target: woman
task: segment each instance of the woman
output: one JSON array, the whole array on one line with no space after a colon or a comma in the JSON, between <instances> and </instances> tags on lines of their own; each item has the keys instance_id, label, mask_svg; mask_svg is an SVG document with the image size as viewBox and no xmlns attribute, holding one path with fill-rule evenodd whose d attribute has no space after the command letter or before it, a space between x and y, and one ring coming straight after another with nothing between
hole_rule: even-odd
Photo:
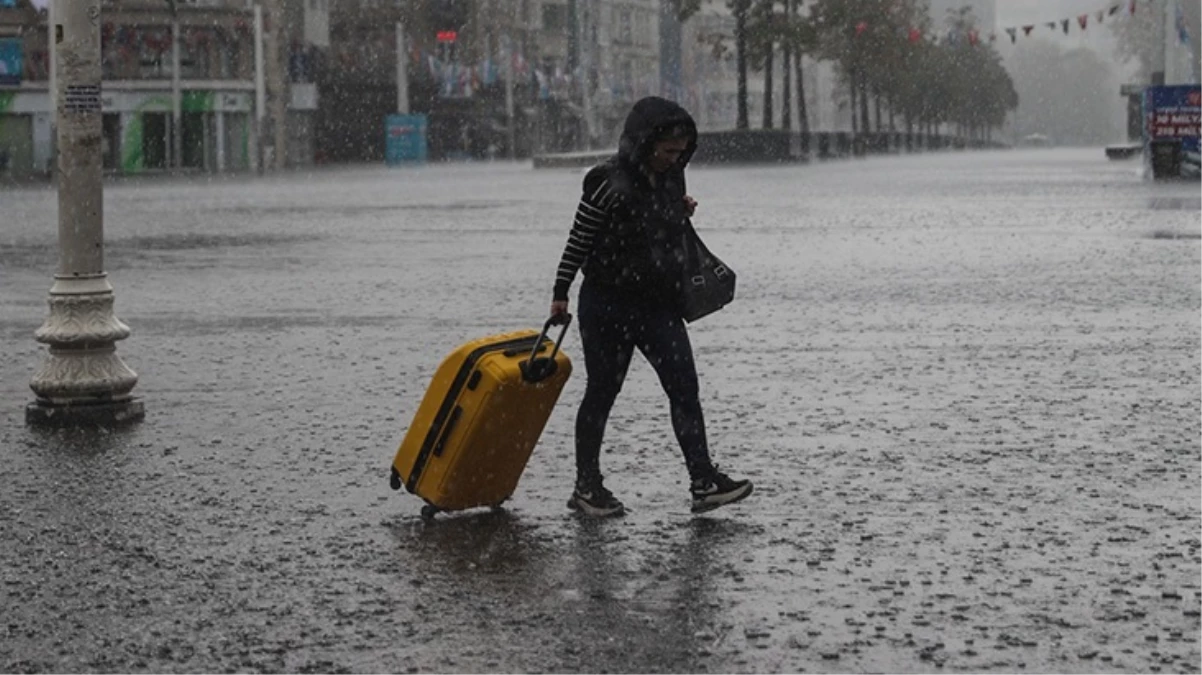
<instances>
[{"instance_id":1,"label":"woman","mask_svg":"<svg viewBox=\"0 0 1202 675\"><path fill-rule=\"evenodd\" d=\"M599 458L606 423L636 346L653 366L670 401L672 423L691 480L692 510L699 513L741 500L753 491L749 480L733 480L716 469L709 457L694 361L687 331L678 308L680 262L675 245L697 204L685 191L684 169L697 146L696 123L682 107L665 99L649 96L637 102L627 117L617 155L587 173L575 220L557 272L551 308L552 317L568 313L568 291L578 271L584 271L577 310L588 382L576 421L577 483L567 506L587 515L602 517L623 514L624 507L603 484Z\"/></svg>"}]
</instances>

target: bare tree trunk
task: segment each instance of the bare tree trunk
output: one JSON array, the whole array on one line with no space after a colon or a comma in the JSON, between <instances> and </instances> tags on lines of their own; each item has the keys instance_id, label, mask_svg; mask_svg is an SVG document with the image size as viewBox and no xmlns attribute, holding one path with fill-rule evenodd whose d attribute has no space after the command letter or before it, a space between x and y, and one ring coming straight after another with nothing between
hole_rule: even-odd
<instances>
[{"instance_id":1,"label":"bare tree trunk","mask_svg":"<svg viewBox=\"0 0 1202 675\"><path fill-rule=\"evenodd\" d=\"M782 74L782 102L781 125L782 130L792 131L792 88L791 75L792 49L791 44L785 43L782 50L782 62L781 66Z\"/></svg>"},{"instance_id":2,"label":"bare tree trunk","mask_svg":"<svg viewBox=\"0 0 1202 675\"><path fill-rule=\"evenodd\" d=\"M735 17L737 81L737 114L736 129L745 130L749 128L747 90L746 32L747 11L751 0L738 0L734 12Z\"/></svg>"},{"instance_id":3,"label":"bare tree trunk","mask_svg":"<svg viewBox=\"0 0 1202 675\"><path fill-rule=\"evenodd\" d=\"M774 129L773 95L774 71L774 45L770 40L766 48L765 58L763 128L766 129Z\"/></svg>"},{"instance_id":4,"label":"bare tree trunk","mask_svg":"<svg viewBox=\"0 0 1202 675\"><path fill-rule=\"evenodd\" d=\"M797 104L799 126L799 130L803 133L809 133L808 115L803 77L802 62L802 54L799 50L793 53L794 65L793 71L796 77L798 106Z\"/></svg>"},{"instance_id":5,"label":"bare tree trunk","mask_svg":"<svg viewBox=\"0 0 1202 675\"><path fill-rule=\"evenodd\" d=\"M849 77L849 92L851 113L852 127L853 133L859 133L859 113L857 97L858 83L853 70Z\"/></svg>"},{"instance_id":6,"label":"bare tree trunk","mask_svg":"<svg viewBox=\"0 0 1202 675\"><path fill-rule=\"evenodd\" d=\"M860 93L859 97L860 101L862 119L861 120L861 130L866 133L871 131L869 110L868 89L865 79L861 73L860 84Z\"/></svg>"}]
</instances>

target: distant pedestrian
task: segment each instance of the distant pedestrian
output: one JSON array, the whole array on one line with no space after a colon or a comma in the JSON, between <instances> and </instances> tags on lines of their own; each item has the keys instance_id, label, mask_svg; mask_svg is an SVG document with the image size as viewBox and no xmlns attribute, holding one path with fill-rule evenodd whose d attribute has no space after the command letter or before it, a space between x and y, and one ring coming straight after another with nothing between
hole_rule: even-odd
<instances>
[{"instance_id":1,"label":"distant pedestrian","mask_svg":"<svg viewBox=\"0 0 1202 675\"><path fill-rule=\"evenodd\" d=\"M697 131L692 117L678 104L656 96L639 100L628 115L616 155L588 172L569 238L558 267L550 314L567 314L569 289L578 271L584 271L577 311L587 376L586 390L578 412L575 431L577 482L567 506L590 516L621 515L625 508L603 484L599 458L606 424L636 346L654 368L670 401L672 423L691 480L692 510L698 513L740 500L752 493L751 481L730 479L711 462L699 394L697 374L687 330L679 305L680 260L674 247L696 207L696 201L686 193L684 170L697 145Z\"/></svg>"}]
</instances>

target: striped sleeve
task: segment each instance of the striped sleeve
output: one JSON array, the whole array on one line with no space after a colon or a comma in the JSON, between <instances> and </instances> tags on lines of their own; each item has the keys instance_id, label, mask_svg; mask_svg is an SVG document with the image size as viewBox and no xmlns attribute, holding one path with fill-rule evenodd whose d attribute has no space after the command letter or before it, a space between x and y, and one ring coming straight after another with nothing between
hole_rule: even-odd
<instances>
[{"instance_id":1,"label":"striped sleeve","mask_svg":"<svg viewBox=\"0 0 1202 675\"><path fill-rule=\"evenodd\" d=\"M553 295L553 300L567 300L569 289L576 275L592 251L597 234L609 219L609 210L616 198L607 179L595 187L590 186L584 190L576 211L574 222L558 267Z\"/></svg>"}]
</instances>

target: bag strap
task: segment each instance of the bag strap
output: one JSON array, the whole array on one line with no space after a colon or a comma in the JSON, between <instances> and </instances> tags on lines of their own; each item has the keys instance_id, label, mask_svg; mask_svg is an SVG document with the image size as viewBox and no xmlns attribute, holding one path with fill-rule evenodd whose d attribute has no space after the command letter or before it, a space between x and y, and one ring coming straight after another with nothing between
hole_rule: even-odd
<instances>
[{"instance_id":1,"label":"bag strap","mask_svg":"<svg viewBox=\"0 0 1202 675\"><path fill-rule=\"evenodd\" d=\"M693 246L686 246L686 256L690 255L690 252L696 247L698 253L712 258L712 254L692 224L690 218L686 218L684 222L685 224L685 237L691 239Z\"/></svg>"}]
</instances>

